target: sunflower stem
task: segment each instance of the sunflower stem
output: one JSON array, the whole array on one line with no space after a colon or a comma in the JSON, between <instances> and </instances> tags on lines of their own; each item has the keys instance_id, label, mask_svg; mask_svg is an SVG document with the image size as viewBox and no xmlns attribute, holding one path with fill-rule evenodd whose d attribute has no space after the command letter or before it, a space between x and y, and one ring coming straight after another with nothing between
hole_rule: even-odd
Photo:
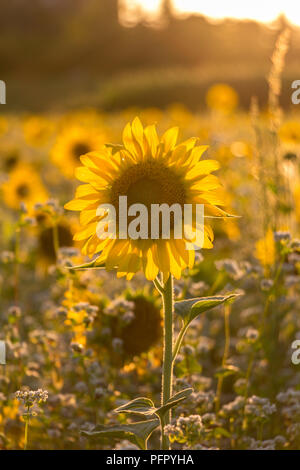
<instances>
[{"instance_id":1,"label":"sunflower stem","mask_svg":"<svg viewBox=\"0 0 300 470\"><path fill-rule=\"evenodd\" d=\"M173 281L171 273L167 279L165 275L163 275L163 291L162 296L163 302L164 324L164 340L163 361L162 384L162 405L166 404L172 394L173 358L173 312L174 308L173 289ZM161 421L162 434L161 445L162 449L166 450L170 449L170 445L169 440L164 431L165 426L170 423L171 417L171 411L166 413Z\"/></svg>"}]
</instances>

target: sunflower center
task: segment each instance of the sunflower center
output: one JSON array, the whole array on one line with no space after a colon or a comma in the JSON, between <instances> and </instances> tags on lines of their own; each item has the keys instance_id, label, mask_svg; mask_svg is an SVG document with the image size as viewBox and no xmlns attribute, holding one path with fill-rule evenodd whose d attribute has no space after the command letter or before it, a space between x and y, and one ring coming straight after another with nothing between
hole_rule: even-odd
<instances>
[{"instance_id":1,"label":"sunflower center","mask_svg":"<svg viewBox=\"0 0 300 470\"><path fill-rule=\"evenodd\" d=\"M81 158L79 157L91 151L89 145L84 142L78 142L73 146L72 151L72 153L75 159L78 160Z\"/></svg>"},{"instance_id":2,"label":"sunflower center","mask_svg":"<svg viewBox=\"0 0 300 470\"><path fill-rule=\"evenodd\" d=\"M21 184L17 187L16 191L19 197L25 197L29 195L29 187L25 184Z\"/></svg>"},{"instance_id":3,"label":"sunflower center","mask_svg":"<svg viewBox=\"0 0 300 470\"><path fill-rule=\"evenodd\" d=\"M183 209L186 199L186 191L181 177L168 167L161 162L149 160L127 168L113 184L111 190L111 201L116 210L117 222L119 218L119 196L127 196L127 204L128 208L134 204L142 204L147 208L148 218L148 233L151 233L151 217L153 204L159 205L166 204L170 207L174 204L179 204ZM170 213L170 230L173 231L175 223L174 220L174 213ZM159 216L159 232L161 238L162 217L162 213ZM128 217L129 224L135 217Z\"/></svg>"},{"instance_id":4,"label":"sunflower center","mask_svg":"<svg viewBox=\"0 0 300 470\"><path fill-rule=\"evenodd\" d=\"M5 168L8 172L9 171L17 164L18 160L18 154L13 152L7 156L5 160Z\"/></svg>"},{"instance_id":5,"label":"sunflower center","mask_svg":"<svg viewBox=\"0 0 300 470\"><path fill-rule=\"evenodd\" d=\"M167 167L162 163L153 161L147 161L128 168L112 186L112 203L117 209L119 200L119 196L127 196L128 206L138 203L144 204L147 208L150 212L152 204L166 204L171 205L175 203L182 205L185 203L186 198L184 185L180 177L171 169Z\"/></svg>"}]
</instances>

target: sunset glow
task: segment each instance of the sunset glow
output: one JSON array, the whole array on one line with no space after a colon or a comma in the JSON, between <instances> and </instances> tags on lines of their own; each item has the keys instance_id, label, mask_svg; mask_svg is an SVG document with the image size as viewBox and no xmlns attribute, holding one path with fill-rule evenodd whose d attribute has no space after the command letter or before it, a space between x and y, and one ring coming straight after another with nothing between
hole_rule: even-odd
<instances>
[{"instance_id":1,"label":"sunset glow","mask_svg":"<svg viewBox=\"0 0 300 470\"><path fill-rule=\"evenodd\" d=\"M201 2L198 0L173 0L173 5L177 14L182 15L193 12L199 13L214 19L232 18L243 19L252 19L264 22L270 22L276 19L282 13L286 16L288 20L295 24L300 25L300 10L296 6L295 1L291 0L275 0L271 2L256 0L247 3L234 0L228 0L224 3L219 0L211 0L208 2ZM160 0L126 0L126 4L130 10L138 6L151 16L155 17L158 13Z\"/></svg>"}]
</instances>

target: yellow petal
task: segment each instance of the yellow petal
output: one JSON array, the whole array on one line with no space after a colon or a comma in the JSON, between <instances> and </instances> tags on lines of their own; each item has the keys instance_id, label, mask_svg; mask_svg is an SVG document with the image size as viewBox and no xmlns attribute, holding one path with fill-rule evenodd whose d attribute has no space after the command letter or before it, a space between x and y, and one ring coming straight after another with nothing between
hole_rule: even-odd
<instances>
[{"instance_id":1,"label":"yellow petal","mask_svg":"<svg viewBox=\"0 0 300 470\"><path fill-rule=\"evenodd\" d=\"M151 154L153 157L154 158L156 157L158 152L159 140L157 134L155 125L149 125L151 126L147 126L144 131L145 136L150 149Z\"/></svg>"},{"instance_id":2,"label":"yellow petal","mask_svg":"<svg viewBox=\"0 0 300 470\"><path fill-rule=\"evenodd\" d=\"M204 160L200 162L199 162L189 170L186 174L186 179L191 180L198 177L199 175L203 175L208 174L219 169L220 165L218 161L214 160Z\"/></svg>"},{"instance_id":3,"label":"yellow petal","mask_svg":"<svg viewBox=\"0 0 300 470\"><path fill-rule=\"evenodd\" d=\"M177 141L179 129L178 127L175 127L171 128L164 133L162 137L162 141L164 144L164 149L166 153L167 153L172 150L175 146Z\"/></svg>"}]
</instances>

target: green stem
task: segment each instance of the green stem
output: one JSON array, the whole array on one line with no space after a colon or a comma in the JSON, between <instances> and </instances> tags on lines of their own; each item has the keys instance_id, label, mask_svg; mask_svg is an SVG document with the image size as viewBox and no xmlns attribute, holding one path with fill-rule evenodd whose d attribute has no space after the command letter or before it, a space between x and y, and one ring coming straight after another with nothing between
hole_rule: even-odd
<instances>
[{"instance_id":1,"label":"green stem","mask_svg":"<svg viewBox=\"0 0 300 470\"><path fill-rule=\"evenodd\" d=\"M254 362L255 352L252 352L249 362L245 378L245 391L244 396L245 402L243 412L243 420L242 427L243 431L246 431L247 427L247 419L245 413L246 401L248 397L249 389L249 385L250 377L252 370L253 364Z\"/></svg>"},{"instance_id":2,"label":"green stem","mask_svg":"<svg viewBox=\"0 0 300 470\"><path fill-rule=\"evenodd\" d=\"M163 301L164 323L164 341L163 364L162 387L162 406L168 401L172 394L173 357L173 312L174 308L173 291L173 280L170 274L169 277L163 276L163 285L164 287L162 295ZM162 432L162 449L167 450L170 448L169 440L164 431L164 426L170 423L171 417L171 411L168 411L161 422Z\"/></svg>"},{"instance_id":3,"label":"green stem","mask_svg":"<svg viewBox=\"0 0 300 470\"><path fill-rule=\"evenodd\" d=\"M188 325L183 325L179 333L174 346L173 355L173 359L172 357L173 362L174 362L180 349L183 339L188 327Z\"/></svg>"},{"instance_id":4,"label":"green stem","mask_svg":"<svg viewBox=\"0 0 300 470\"><path fill-rule=\"evenodd\" d=\"M29 407L27 410L25 425L25 429L24 446L24 450L27 450L28 442L28 437L29 421Z\"/></svg>"},{"instance_id":5,"label":"green stem","mask_svg":"<svg viewBox=\"0 0 300 470\"><path fill-rule=\"evenodd\" d=\"M59 236L57 223L55 222L53 226L53 243L56 260L57 260L58 256L59 248Z\"/></svg>"},{"instance_id":6,"label":"green stem","mask_svg":"<svg viewBox=\"0 0 300 470\"><path fill-rule=\"evenodd\" d=\"M224 309L224 317L225 339L225 343L222 364L223 369L226 365L229 353L230 341L230 325L229 321L230 311L230 306L225 304ZM223 376L219 376L217 386L216 400L215 409L216 409L216 413L218 412L220 408L221 396L223 384Z\"/></svg>"},{"instance_id":7,"label":"green stem","mask_svg":"<svg viewBox=\"0 0 300 470\"><path fill-rule=\"evenodd\" d=\"M18 225L16 229L15 250L15 263L14 284L14 299L17 303L19 299L19 287L20 267L20 243L21 229L19 225Z\"/></svg>"}]
</instances>

